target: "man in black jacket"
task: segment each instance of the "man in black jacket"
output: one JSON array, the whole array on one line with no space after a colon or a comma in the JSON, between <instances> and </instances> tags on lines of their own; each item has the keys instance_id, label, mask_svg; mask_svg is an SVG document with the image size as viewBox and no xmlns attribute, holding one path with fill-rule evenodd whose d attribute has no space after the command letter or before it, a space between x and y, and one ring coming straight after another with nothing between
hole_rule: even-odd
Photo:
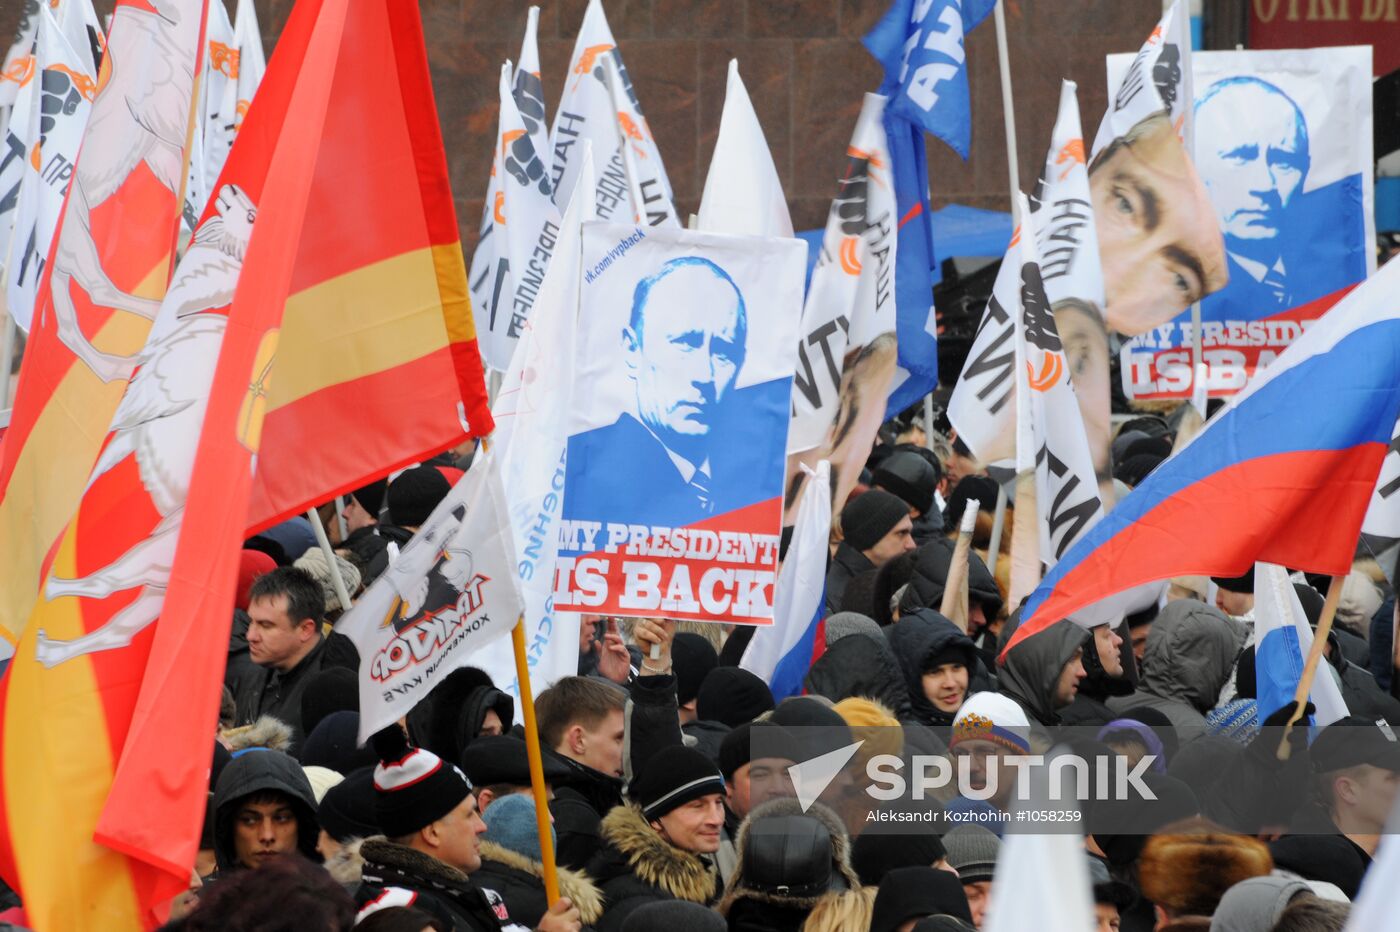
<instances>
[{"instance_id":1,"label":"man in black jacket","mask_svg":"<svg viewBox=\"0 0 1400 932\"><path fill-rule=\"evenodd\" d=\"M833 556L826 576L826 611L831 614L839 609L846 584L854 577L882 566L891 560L915 548L908 506L898 496L877 489L866 492L849 500L841 512L840 521L843 537Z\"/></svg>"},{"instance_id":2,"label":"man in black jacket","mask_svg":"<svg viewBox=\"0 0 1400 932\"><path fill-rule=\"evenodd\" d=\"M319 834L313 791L300 765L287 754L276 750L248 749L225 766L217 782L212 803L214 811L214 848L219 879L239 870L253 869L279 855L296 852L318 861L317 842Z\"/></svg>"},{"instance_id":3,"label":"man in black jacket","mask_svg":"<svg viewBox=\"0 0 1400 932\"><path fill-rule=\"evenodd\" d=\"M387 837L367 839L361 847L363 881L356 895L360 921L380 909L411 904L439 918L458 932L497 932L523 929L512 922L502 897L475 885L469 875L481 867L480 836L487 829L477 809L473 788L461 771L428 751L410 747L400 728L392 725L375 735L374 744L381 761L374 771L376 821ZM567 898L560 898L539 921L539 932L578 932L581 927L577 910Z\"/></svg>"},{"instance_id":4,"label":"man in black jacket","mask_svg":"<svg viewBox=\"0 0 1400 932\"><path fill-rule=\"evenodd\" d=\"M293 567L281 567L256 579L251 587L248 613L250 620L246 636L249 653L232 655L224 681L234 695L237 712L236 725L249 725L266 714L291 725L297 746L304 737L301 716L302 697L310 680L321 670L326 661L322 628L325 600L321 585L306 571Z\"/></svg>"}]
</instances>

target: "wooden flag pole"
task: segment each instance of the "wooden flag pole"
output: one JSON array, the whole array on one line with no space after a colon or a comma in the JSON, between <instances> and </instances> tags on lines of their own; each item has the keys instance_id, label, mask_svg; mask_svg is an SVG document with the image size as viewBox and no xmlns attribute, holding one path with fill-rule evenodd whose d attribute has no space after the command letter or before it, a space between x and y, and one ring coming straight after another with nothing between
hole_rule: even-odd
<instances>
[{"instance_id":1,"label":"wooden flag pole","mask_svg":"<svg viewBox=\"0 0 1400 932\"><path fill-rule=\"evenodd\" d=\"M1294 696L1294 710L1285 727L1276 755L1279 760L1288 760L1291 752L1288 742L1293 726L1300 720L1303 708L1308 702L1314 678L1331 630L1342 592L1345 575L1332 577L1310 650Z\"/></svg>"},{"instance_id":2,"label":"wooden flag pole","mask_svg":"<svg viewBox=\"0 0 1400 932\"><path fill-rule=\"evenodd\" d=\"M348 611L351 605L350 597L339 569L339 562L330 543L324 526L317 509L313 507L307 510L307 516L312 525L319 546L326 558L334 590L341 605L342 612Z\"/></svg>"},{"instance_id":3,"label":"wooden flag pole","mask_svg":"<svg viewBox=\"0 0 1400 932\"><path fill-rule=\"evenodd\" d=\"M558 876L547 794L544 780L542 754L529 675L523 613L513 628L512 635L516 672L523 717L531 784L536 810L537 829L540 845L547 904L551 906L560 898Z\"/></svg>"},{"instance_id":4,"label":"wooden flag pole","mask_svg":"<svg viewBox=\"0 0 1400 932\"><path fill-rule=\"evenodd\" d=\"M945 587L939 611L942 615L955 623L965 634L968 630L969 600L968 588L970 572L968 564L974 527L980 503L975 499L969 499L966 504L961 518L959 532L945 582Z\"/></svg>"},{"instance_id":5,"label":"wooden flag pole","mask_svg":"<svg viewBox=\"0 0 1400 932\"><path fill-rule=\"evenodd\" d=\"M995 577L996 569L1000 554L1001 539L1003 534L1005 513L1008 503L1008 494L1005 486L997 482L997 495L994 507L993 520L986 564L989 572Z\"/></svg>"}]
</instances>

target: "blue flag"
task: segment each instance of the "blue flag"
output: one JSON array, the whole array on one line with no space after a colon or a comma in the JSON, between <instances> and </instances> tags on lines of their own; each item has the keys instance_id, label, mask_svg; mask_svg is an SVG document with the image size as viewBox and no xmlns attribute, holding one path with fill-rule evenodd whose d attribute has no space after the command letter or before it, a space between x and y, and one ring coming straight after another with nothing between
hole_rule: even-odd
<instances>
[{"instance_id":1,"label":"blue flag","mask_svg":"<svg viewBox=\"0 0 1400 932\"><path fill-rule=\"evenodd\" d=\"M936 389L938 382L938 362L932 287L934 258L931 211L929 200L927 157L922 128L886 110L884 118L894 184L898 225L895 276L898 370L887 402L887 417L893 417Z\"/></svg>"},{"instance_id":2,"label":"blue flag","mask_svg":"<svg viewBox=\"0 0 1400 932\"><path fill-rule=\"evenodd\" d=\"M969 154L971 132L969 91L964 40L965 33L980 24L994 8L996 0L896 0L887 13L863 40L868 50L883 64L886 76L884 93L890 97L888 112L901 116L947 143L965 160Z\"/></svg>"}]
</instances>

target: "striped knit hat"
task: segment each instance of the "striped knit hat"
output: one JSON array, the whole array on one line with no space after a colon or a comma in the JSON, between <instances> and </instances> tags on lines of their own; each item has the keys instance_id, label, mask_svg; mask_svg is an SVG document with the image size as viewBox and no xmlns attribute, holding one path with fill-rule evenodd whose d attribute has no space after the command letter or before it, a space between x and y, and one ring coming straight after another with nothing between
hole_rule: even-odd
<instances>
[{"instance_id":1,"label":"striped knit hat","mask_svg":"<svg viewBox=\"0 0 1400 932\"><path fill-rule=\"evenodd\" d=\"M672 745L658 752L647 761L642 772L633 783L630 796L641 806L644 817L649 821L655 820L688 802L712 794L723 795L726 791L724 779L715 763L702 753L686 746Z\"/></svg>"},{"instance_id":2,"label":"striped knit hat","mask_svg":"<svg viewBox=\"0 0 1400 932\"><path fill-rule=\"evenodd\" d=\"M953 734L949 743L950 749L963 741L980 740L995 743L1016 754L1030 754L1029 723L1024 712L1014 700L995 692L980 692L968 698L955 717L952 728Z\"/></svg>"},{"instance_id":3,"label":"striped knit hat","mask_svg":"<svg viewBox=\"0 0 1400 932\"><path fill-rule=\"evenodd\" d=\"M391 839L411 834L448 814L473 792L472 784L458 768L425 749L411 747L398 725L392 725L373 735L373 745L381 762L374 768L375 814L380 829Z\"/></svg>"}]
</instances>

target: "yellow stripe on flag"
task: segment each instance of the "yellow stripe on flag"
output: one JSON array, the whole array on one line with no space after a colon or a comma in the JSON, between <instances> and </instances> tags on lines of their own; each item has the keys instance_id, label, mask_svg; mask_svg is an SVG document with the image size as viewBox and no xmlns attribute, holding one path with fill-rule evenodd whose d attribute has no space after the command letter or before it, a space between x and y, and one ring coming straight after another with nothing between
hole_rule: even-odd
<instances>
[{"instance_id":1,"label":"yellow stripe on flag","mask_svg":"<svg viewBox=\"0 0 1400 932\"><path fill-rule=\"evenodd\" d=\"M94 458L110 428L110 420L126 388L126 381L104 383L76 359L41 412L17 459L5 497L0 503L0 551L5 553L5 584L0 586L0 637L17 644L33 610L43 555L64 530L86 485L93 463L71 453L75 449L92 450ZM127 357L142 350L152 322L117 311L91 340L100 351ZM138 290L148 291L152 282L162 281L167 268L163 263L148 276Z\"/></svg>"},{"instance_id":2,"label":"yellow stripe on flag","mask_svg":"<svg viewBox=\"0 0 1400 932\"><path fill-rule=\"evenodd\" d=\"M143 927L126 857L92 842L92 833L100 815L114 772L100 694L90 659L84 655L47 669L34 660L34 643L38 629L55 638L72 638L84 633L78 598L41 601L11 663L3 734L3 787L10 839L20 876L30 926L50 932L89 930L134 930ZM74 576L74 534L71 526L55 556L54 569L62 576Z\"/></svg>"},{"instance_id":3,"label":"yellow stripe on flag","mask_svg":"<svg viewBox=\"0 0 1400 932\"><path fill-rule=\"evenodd\" d=\"M452 343L462 343L476 340L476 335L471 308L465 267L460 242L432 247L437 280L449 337Z\"/></svg>"},{"instance_id":4,"label":"yellow stripe on flag","mask_svg":"<svg viewBox=\"0 0 1400 932\"><path fill-rule=\"evenodd\" d=\"M395 368L446 347L447 337L433 247L413 251L357 269L289 296L283 319L278 357L295 363L275 367L268 394L268 413L323 389Z\"/></svg>"}]
</instances>

